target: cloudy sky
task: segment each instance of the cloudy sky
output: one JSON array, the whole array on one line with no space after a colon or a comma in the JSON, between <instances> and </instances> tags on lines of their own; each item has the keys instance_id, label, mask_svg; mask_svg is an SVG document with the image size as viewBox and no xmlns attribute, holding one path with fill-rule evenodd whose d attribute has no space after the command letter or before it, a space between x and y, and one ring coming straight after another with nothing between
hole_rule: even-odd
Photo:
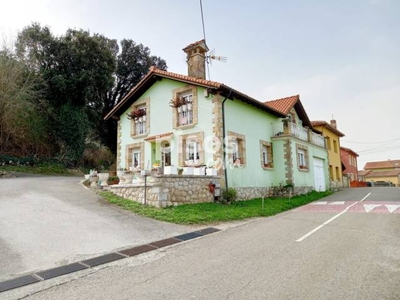
<instances>
[{"instance_id":1,"label":"cloudy sky","mask_svg":"<svg viewBox=\"0 0 400 300\"><path fill-rule=\"evenodd\" d=\"M207 45L219 55L228 57L227 63L216 62L210 67L211 79L221 82L250 95L261 101L271 100L299 93L301 100L311 120L329 120L333 117L337 120L338 128L346 135L341 142L342 146L348 147L359 153L359 170L368 161L394 159L400 159L400 20L400 0L345 0L326 1L316 0L248 1L228 0L203 0ZM84 29L116 39L129 38L150 47L152 53L165 59L171 72L187 74L185 56L181 49L190 43L203 38L199 0L12 0L0 0L0 32L9 44L17 32L32 22L38 22L51 28L54 34L61 35L69 28Z\"/></svg>"}]
</instances>

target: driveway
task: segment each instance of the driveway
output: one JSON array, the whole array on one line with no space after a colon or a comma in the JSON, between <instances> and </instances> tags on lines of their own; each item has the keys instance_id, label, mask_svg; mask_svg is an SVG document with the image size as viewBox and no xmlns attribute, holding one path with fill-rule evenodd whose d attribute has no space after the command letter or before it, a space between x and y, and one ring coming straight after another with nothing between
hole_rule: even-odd
<instances>
[{"instance_id":1,"label":"driveway","mask_svg":"<svg viewBox=\"0 0 400 300\"><path fill-rule=\"evenodd\" d=\"M184 233L193 230L193 228L148 219L120 209L107 203L95 194L79 183L82 178L74 177L26 177L18 178L0 179L0 282L22 274L54 267L88 258L125 247L138 245Z\"/></svg>"}]
</instances>

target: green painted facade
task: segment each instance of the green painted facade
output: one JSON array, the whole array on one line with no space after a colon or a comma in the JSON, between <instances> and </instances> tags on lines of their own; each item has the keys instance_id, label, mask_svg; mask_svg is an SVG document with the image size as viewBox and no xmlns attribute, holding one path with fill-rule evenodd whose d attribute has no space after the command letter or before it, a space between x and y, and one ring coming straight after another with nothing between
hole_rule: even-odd
<instances>
[{"instance_id":1,"label":"green painted facade","mask_svg":"<svg viewBox=\"0 0 400 300\"><path fill-rule=\"evenodd\" d=\"M228 187L268 187L281 184L286 185L288 176L288 168L290 169L293 182L295 186L315 186L315 178L313 162L314 158L322 159L324 166L324 179L328 189L328 155L326 149L298 139L292 136L274 137L274 128L282 126L282 119L234 98L234 100L225 100L225 115L226 135L230 132L244 136L245 156L245 163L239 167L232 167L231 163L227 165ZM145 169L150 169L154 163L161 160L161 145L153 141L145 141L148 137L169 133L173 133L170 140L171 150L171 164L180 168L178 151L185 151L178 147L179 136L202 132L208 149L212 149L213 125L213 110L212 95L206 97L204 92L205 88L196 86L198 109L198 122L193 126L175 129L173 125L173 109L169 103L174 94L174 90L188 86L188 84L175 80L164 78L156 82L120 116L120 137L119 142L120 148L118 157L120 161L118 168L129 168L126 158L126 146L143 142L144 150L142 165ZM136 137L131 137L131 121L126 117L136 103L147 98L149 102L149 113L146 118L150 125L147 134ZM260 141L272 143L273 157L273 167L267 168L263 167ZM298 168L296 147L297 143L308 149L308 170L302 170ZM213 162L213 151L204 151L204 163ZM285 148L288 140L290 144L290 159L285 158Z\"/></svg>"}]
</instances>

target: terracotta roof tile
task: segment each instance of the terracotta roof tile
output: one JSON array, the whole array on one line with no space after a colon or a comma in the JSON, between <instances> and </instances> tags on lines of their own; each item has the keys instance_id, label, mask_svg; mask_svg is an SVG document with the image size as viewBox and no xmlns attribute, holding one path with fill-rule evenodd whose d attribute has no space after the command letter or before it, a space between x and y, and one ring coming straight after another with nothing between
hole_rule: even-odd
<instances>
[{"instance_id":1,"label":"terracotta roof tile","mask_svg":"<svg viewBox=\"0 0 400 300\"><path fill-rule=\"evenodd\" d=\"M364 169L368 170L370 169L374 169L393 168L400 168L400 160L388 160L386 161L381 161L371 162L367 162L365 166L364 165Z\"/></svg>"},{"instance_id":2,"label":"terracotta roof tile","mask_svg":"<svg viewBox=\"0 0 400 300\"><path fill-rule=\"evenodd\" d=\"M276 115L279 117L284 117L281 112L245 94L222 83L217 82L193 77L179 74L158 69L154 66L152 66L149 71L135 87L105 116L105 120L109 118L127 102L131 96L139 90L145 82L153 76L157 75L174 80L178 80L182 82L190 83L208 88L222 89L223 90L232 92L234 96L240 98L244 101L257 107L267 111L272 114Z\"/></svg>"},{"instance_id":3,"label":"terracotta roof tile","mask_svg":"<svg viewBox=\"0 0 400 300\"><path fill-rule=\"evenodd\" d=\"M360 170L359 172L358 170L358 175L361 176L365 176L372 171L368 170Z\"/></svg>"},{"instance_id":4,"label":"terracotta roof tile","mask_svg":"<svg viewBox=\"0 0 400 300\"><path fill-rule=\"evenodd\" d=\"M320 126L328 128L331 131L336 134L340 137L344 137L345 135L340 131L333 127L332 125L325 121L318 120L316 121L311 121L311 125L314 127Z\"/></svg>"},{"instance_id":5,"label":"terracotta roof tile","mask_svg":"<svg viewBox=\"0 0 400 300\"><path fill-rule=\"evenodd\" d=\"M153 66L150 68L150 72L172 78L186 81L194 83L211 87L219 88L225 84L221 83L204 79L201 79L197 78L170 72L162 70L159 69Z\"/></svg>"},{"instance_id":6,"label":"terracotta roof tile","mask_svg":"<svg viewBox=\"0 0 400 300\"><path fill-rule=\"evenodd\" d=\"M353 154L354 155L358 157L359 155L354 151L352 149L341 146L340 149Z\"/></svg>"},{"instance_id":7,"label":"terracotta roof tile","mask_svg":"<svg viewBox=\"0 0 400 300\"><path fill-rule=\"evenodd\" d=\"M157 140L161 139L165 137L169 137L173 136L173 132L169 132L167 133L159 134L157 135L149 136L144 139L146 141L150 141Z\"/></svg>"},{"instance_id":8,"label":"terracotta roof tile","mask_svg":"<svg viewBox=\"0 0 400 300\"><path fill-rule=\"evenodd\" d=\"M400 175L400 170L391 170L387 171L372 171L366 175L367 178L380 177L396 177Z\"/></svg>"},{"instance_id":9,"label":"terracotta roof tile","mask_svg":"<svg viewBox=\"0 0 400 300\"><path fill-rule=\"evenodd\" d=\"M287 115L299 99L299 95L294 95L287 97L283 98L264 102L265 105L278 111L286 115Z\"/></svg>"}]
</instances>

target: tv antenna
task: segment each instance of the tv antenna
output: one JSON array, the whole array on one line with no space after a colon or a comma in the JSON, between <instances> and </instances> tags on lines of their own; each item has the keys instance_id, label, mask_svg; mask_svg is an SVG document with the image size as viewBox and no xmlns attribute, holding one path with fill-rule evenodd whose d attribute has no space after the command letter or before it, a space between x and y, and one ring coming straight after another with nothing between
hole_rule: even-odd
<instances>
[{"instance_id":1,"label":"tv antenna","mask_svg":"<svg viewBox=\"0 0 400 300\"><path fill-rule=\"evenodd\" d=\"M209 65L212 65L212 60L215 60L223 62L227 62L227 57L223 56L219 56L215 55L215 49L210 50L206 56L205 55L205 60L207 64L207 71L209 80L211 80ZM203 11L202 0L200 0L201 17L202 21L203 35L205 44L207 45L206 40L205 26L204 17Z\"/></svg>"}]
</instances>

